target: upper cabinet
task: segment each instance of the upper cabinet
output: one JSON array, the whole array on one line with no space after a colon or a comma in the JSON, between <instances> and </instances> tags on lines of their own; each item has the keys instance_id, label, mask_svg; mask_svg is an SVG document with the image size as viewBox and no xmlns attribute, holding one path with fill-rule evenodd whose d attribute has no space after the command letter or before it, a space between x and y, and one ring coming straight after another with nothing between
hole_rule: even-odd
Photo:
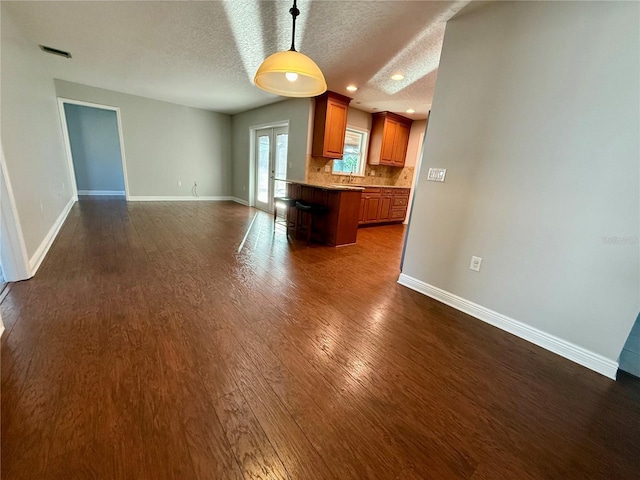
<instances>
[{"instance_id":1,"label":"upper cabinet","mask_svg":"<svg viewBox=\"0 0 640 480\"><path fill-rule=\"evenodd\" d=\"M342 158L346 131L348 107L351 100L350 98L333 92L328 91L316 98L313 135L312 148L312 156L337 159Z\"/></svg>"},{"instance_id":2,"label":"upper cabinet","mask_svg":"<svg viewBox=\"0 0 640 480\"><path fill-rule=\"evenodd\" d=\"M368 163L372 165L383 165L400 167L404 166L412 120L390 112L381 112L372 114L372 126L368 159Z\"/></svg>"}]
</instances>

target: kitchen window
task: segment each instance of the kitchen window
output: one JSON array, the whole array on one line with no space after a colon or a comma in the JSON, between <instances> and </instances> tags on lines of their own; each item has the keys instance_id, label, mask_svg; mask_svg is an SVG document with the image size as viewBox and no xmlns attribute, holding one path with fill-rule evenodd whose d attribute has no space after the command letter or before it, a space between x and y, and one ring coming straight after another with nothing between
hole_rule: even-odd
<instances>
[{"instance_id":1,"label":"kitchen window","mask_svg":"<svg viewBox=\"0 0 640 480\"><path fill-rule=\"evenodd\" d=\"M347 127L345 136L344 151L342 159L334 160L332 173L340 175L348 175L352 174L356 176L364 176L364 172L366 163L366 156L368 145L368 131L359 129L352 127Z\"/></svg>"}]
</instances>

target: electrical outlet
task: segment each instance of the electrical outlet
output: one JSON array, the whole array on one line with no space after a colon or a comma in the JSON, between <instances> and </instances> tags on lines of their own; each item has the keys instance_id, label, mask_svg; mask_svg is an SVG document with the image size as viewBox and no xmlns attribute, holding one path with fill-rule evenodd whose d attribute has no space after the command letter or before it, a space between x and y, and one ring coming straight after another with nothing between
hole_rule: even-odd
<instances>
[{"instance_id":1,"label":"electrical outlet","mask_svg":"<svg viewBox=\"0 0 640 480\"><path fill-rule=\"evenodd\" d=\"M325 165L324 169L325 173L330 173L331 171L331 166L329 165Z\"/></svg>"},{"instance_id":2,"label":"electrical outlet","mask_svg":"<svg viewBox=\"0 0 640 480\"><path fill-rule=\"evenodd\" d=\"M370 176L375 176L376 174L375 170L371 170L370 172Z\"/></svg>"},{"instance_id":3,"label":"electrical outlet","mask_svg":"<svg viewBox=\"0 0 640 480\"><path fill-rule=\"evenodd\" d=\"M479 271L481 266L482 258L480 257L472 256L469 268L470 270Z\"/></svg>"},{"instance_id":4,"label":"electrical outlet","mask_svg":"<svg viewBox=\"0 0 640 480\"><path fill-rule=\"evenodd\" d=\"M181 180L178 180L177 182L177 186L180 187L182 186L182 184Z\"/></svg>"}]
</instances>

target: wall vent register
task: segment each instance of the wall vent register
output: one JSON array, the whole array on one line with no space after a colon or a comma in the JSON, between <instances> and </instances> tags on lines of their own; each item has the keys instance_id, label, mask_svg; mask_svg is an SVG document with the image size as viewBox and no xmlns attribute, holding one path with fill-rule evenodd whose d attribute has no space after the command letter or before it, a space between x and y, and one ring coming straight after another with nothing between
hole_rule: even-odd
<instances>
[{"instance_id":1,"label":"wall vent register","mask_svg":"<svg viewBox=\"0 0 640 480\"><path fill-rule=\"evenodd\" d=\"M68 59L72 58L70 52L65 51L43 45L39 45L40 49L45 52L51 54L60 56L64 57Z\"/></svg>"}]
</instances>

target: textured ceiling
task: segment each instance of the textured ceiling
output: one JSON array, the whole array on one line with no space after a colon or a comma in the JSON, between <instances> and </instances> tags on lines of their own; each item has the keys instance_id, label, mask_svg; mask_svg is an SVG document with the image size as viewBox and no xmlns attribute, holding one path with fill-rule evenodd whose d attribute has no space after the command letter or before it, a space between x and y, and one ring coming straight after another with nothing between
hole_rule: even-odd
<instances>
[{"instance_id":1,"label":"textured ceiling","mask_svg":"<svg viewBox=\"0 0 640 480\"><path fill-rule=\"evenodd\" d=\"M164 1L107 2L91 1L1 2L3 15L7 12L34 46L41 44L72 52L73 58L69 60L42 53L42 60L57 78L113 90L226 113L235 113L280 100L277 96L263 92L253 85L253 77L262 59L273 52L289 48L291 37L290 1L231 0L227 1L182 2ZM412 118L424 118L431 105L444 30L444 23L469 2L411 1L364 1L298 0L299 15L295 40L297 49L314 59L324 73L330 89L354 98L353 105L367 111L388 110L404 114L409 107L416 110ZM345 88L349 83L360 87L356 93L347 92ZM398 82L390 79L393 73L403 73L405 78Z\"/></svg>"}]
</instances>

